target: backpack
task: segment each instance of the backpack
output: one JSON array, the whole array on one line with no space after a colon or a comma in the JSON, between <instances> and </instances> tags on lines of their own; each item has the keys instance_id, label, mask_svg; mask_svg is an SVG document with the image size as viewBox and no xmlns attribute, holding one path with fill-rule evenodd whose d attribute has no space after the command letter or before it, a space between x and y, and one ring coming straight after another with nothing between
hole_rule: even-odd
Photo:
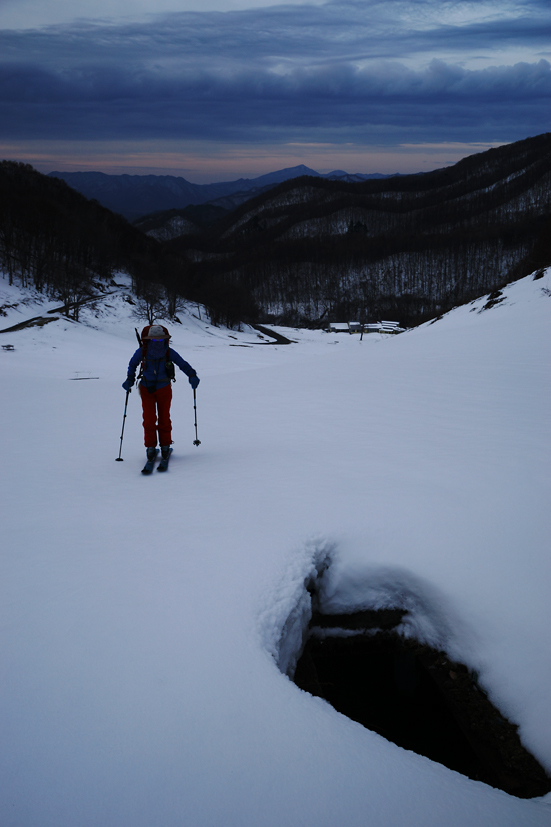
<instances>
[{"instance_id":1,"label":"backpack","mask_svg":"<svg viewBox=\"0 0 551 827\"><path fill-rule=\"evenodd\" d=\"M135 327L136 334L142 353L142 360L137 382L141 379L144 373L145 365L147 358L147 352L150 339L146 338L152 325L148 325L142 329L141 336L140 335ZM175 372L175 367L169 356L167 347L165 366L166 373L169 380L176 383ZM163 330L166 334L169 338L169 333L166 327L162 326Z\"/></svg>"}]
</instances>

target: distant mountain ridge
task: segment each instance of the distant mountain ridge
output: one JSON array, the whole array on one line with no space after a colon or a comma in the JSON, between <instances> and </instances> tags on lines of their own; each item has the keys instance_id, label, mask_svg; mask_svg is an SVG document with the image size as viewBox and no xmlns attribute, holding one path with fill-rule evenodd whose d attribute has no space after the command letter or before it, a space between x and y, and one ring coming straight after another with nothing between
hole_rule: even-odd
<instances>
[{"instance_id":1,"label":"distant mountain ridge","mask_svg":"<svg viewBox=\"0 0 551 827\"><path fill-rule=\"evenodd\" d=\"M132 221L152 213L207 203L212 203L225 209L233 209L249 199L290 179L306 176L355 182L373 179L392 177L378 173L370 174L350 174L339 169L327 174L322 174L302 164L297 166L276 171L251 179L241 178L235 181L206 184L194 184L179 176L163 175L111 175L101 172L50 172L47 176L60 179L89 199L94 199L102 205Z\"/></svg>"}]
</instances>

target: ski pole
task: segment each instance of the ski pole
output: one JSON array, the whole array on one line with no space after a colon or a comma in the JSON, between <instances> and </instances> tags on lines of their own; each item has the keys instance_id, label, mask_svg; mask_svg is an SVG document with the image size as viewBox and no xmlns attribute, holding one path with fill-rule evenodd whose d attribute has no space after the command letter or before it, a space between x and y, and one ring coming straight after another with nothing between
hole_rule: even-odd
<instances>
[{"instance_id":1,"label":"ski pole","mask_svg":"<svg viewBox=\"0 0 551 827\"><path fill-rule=\"evenodd\" d=\"M121 457L123 437L126 417L127 413L127 409L129 394L131 393L131 389L129 389L126 394L126 398L123 419L122 428L120 440L120 446L119 455L116 461L123 461L123 458Z\"/></svg>"},{"instance_id":2,"label":"ski pole","mask_svg":"<svg viewBox=\"0 0 551 827\"><path fill-rule=\"evenodd\" d=\"M197 436L197 417L196 396L196 391L194 388L193 392L194 400L195 422L195 426L196 438L193 443L195 446L199 446L201 443Z\"/></svg>"}]
</instances>

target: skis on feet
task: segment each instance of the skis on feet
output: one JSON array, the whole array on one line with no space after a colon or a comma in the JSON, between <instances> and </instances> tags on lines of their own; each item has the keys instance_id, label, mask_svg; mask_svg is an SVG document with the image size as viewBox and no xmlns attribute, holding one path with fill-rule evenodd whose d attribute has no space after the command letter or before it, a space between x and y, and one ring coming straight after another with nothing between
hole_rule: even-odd
<instances>
[{"instance_id":1,"label":"skis on feet","mask_svg":"<svg viewBox=\"0 0 551 827\"><path fill-rule=\"evenodd\" d=\"M147 455L147 460L145 465L142 470L142 474L147 475L151 474L153 470L156 458L159 452L157 448L152 450L148 450Z\"/></svg>"},{"instance_id":2,"label":"skis on feet","mask_svg":"<svg viewBox=\"0 0 551 827\"><path fill-rule=\"evenodd\" d=\"M171 454L173 450L172 448L169 448L165 456L165 450L162 455L161 460L157 469L158 472L163 472L167 470Z\"/></svg>"}]
</instances>

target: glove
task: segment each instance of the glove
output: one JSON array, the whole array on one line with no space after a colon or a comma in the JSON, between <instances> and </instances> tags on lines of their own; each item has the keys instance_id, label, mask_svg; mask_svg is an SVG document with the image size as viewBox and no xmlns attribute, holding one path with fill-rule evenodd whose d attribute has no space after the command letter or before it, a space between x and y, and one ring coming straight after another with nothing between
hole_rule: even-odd
<instances>
[{"instance_id":1,"label":"glove","mask_svg":"<svg viewBox=\"0 0 551 827\"><path fill-rule=\"evenodd\" d=\"M128 392L130 392L134 384L134 380L129 378L122 384L123 389L127 391Z\"/></svg>"},{"instance_id":2,"label":"glove","mask_svg":"<svg viewBox=\"0 0 551 827\"><path fill-rule=\"evenodd\" d=\"M196 390L199 384L200 380L198 376L196 375L192 375L194 376L189 377L189 382L193 390Z\"/></svg>"}]
</instances>

